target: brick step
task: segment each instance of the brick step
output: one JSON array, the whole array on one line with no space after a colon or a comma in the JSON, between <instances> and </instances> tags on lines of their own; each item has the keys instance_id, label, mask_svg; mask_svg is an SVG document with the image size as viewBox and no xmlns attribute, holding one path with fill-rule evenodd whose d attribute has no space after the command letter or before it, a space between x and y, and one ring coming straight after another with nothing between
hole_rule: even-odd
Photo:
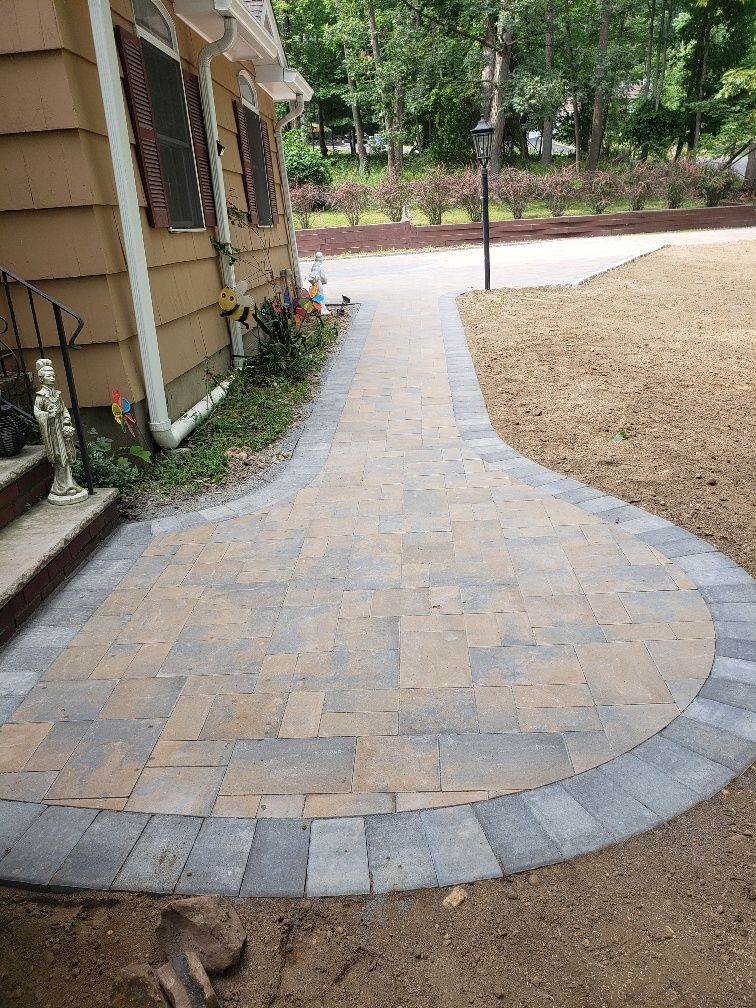
<instances>
[{"instance_id":1,"label":"brick step","mask_svg":"<svg viewBox=\"0 0 756 1008\"><path fill-rule=\"evenodd\" d=\"M19 456L7 459L0 457L0 530L4 528L25 511L29 506L45 498L52 484L53 473L42 446L26 446Z\"/></svg>"},{"instance_id":2,"label":"brick step","mask_svg":"<svg viewBox=\"0 0 756 1008\"><path fill-rule=\"evenodd\" d=\"M118 491L114 489L99 489L83 503L69 506L53 506L45 500L34 504L0 531L0 643L7 641L24 621L116 527L120 520L117 501Z\"/></svg>"}]
</instances>

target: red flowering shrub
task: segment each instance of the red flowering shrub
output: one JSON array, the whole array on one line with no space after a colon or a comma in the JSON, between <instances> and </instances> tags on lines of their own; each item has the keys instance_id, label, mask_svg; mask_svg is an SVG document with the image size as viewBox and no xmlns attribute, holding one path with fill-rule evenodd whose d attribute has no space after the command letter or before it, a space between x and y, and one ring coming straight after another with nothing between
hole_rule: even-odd
<instances>
[{"instance_id":1,"label":"red flowering shrub","mask_svg":"<svg viewBox=\"0 0 756 1008\"><path fill-rule=\"evenodd\" d=\"M398 222L402 220L404 209L409 199L409 185L392 173L387 175L373 188L373 198L375 206L393 222Z\"/></svg>"},{"instance_id":2,"label":"red flowering shrub","mask_svg":"<svg viewBox=\"0 0 756 1008\"><path fill-rule=\"evenodd\" d=\"M523 170L505 168L498 177L492 180L492 188L498 200L507 206L515 219L521 219L527 209L528 204L534 200L539 194L538 176Z\"/></svg>"},{"instance_id":3,"label":"red flowering shrub","mask_svg":"<svg viewBox=\"0 0 756 1008\"><path fill-rule=\"evenodd\" d=\"M629 202L631 210L637 211L643 210L649 201L660 192L660 180L657 172L644 162L637 161L620 176L620 190L622 194Z\"/></svg>"},{"instance_id":4,"label":"red flowering shrub","mask_svg":"<svg viewBox=\"0 0 756 1008\"><path fill-rule=\"evenodd\" d=\"M417 207L427 215L430 224L436 225L441 224L443 213L452 207L454 203L452 178L443 166L430 169L421 177L409 183L410 199L413 205Z\"/></svg>"},{"instance_id":5,"label":"red flowering shrub","mask_svg":"<svg viewBox=\"0 0 756 1008\"><path fill-rule=\"evenodd\" d=\"M310 228L310 216L317 205L324 203L324 193L320 187L310 183L291 186L290 193L291 203L299 228Z\"/></svg>"},{"instance_id":6,"label":"red flowering shrub","mask_svg":"<svg viewBox=\"0 0 756 1008\"><path fill-rule=\"evenodd\" d=\"M595 215L604 213L618 193L619 189L619 181L617 176L609 171L594 171L582 177L580 190L581 194Z\"/></svg>"},{"instance_id":7,"label":"red flowering shrub","mask_svg":"<svg viewBox=\"0 0 756 1008\"><path fill-rule=\"evenodd\" d=\"M350 225L354 226L358 225L362 214L372 206L373 200L373 190L367 184L354 181L350 181L341 184L334 189L330 198L331 205L345 214Z\"/></svg>"},{"instance_id":8,"label":"red flowering shrub","mask_svg":"<svg viewBox=\"0 0 756 1008\"><path fill-rule=\"evenodd\" d=\"M570 203L575 197L577 190L577 180L573 168L561 168L539 177L539 195L548 205L553 216L562 216Z\"/></svg>"},{"instance_id":9,"label":"red flowering shrub","mask_svg":"<svg viewBox=\"0 0 756 1008\"><path fill-rule=\"evenodd\" d=\"M482 218L482 197L479 171L469 167L453 173L451 177L452 190L454 201L464 212L471 222L480 222Z\"/></svg>"},{"instance_id":10,"label":"red flowering shrub","mask_svg":"<svg viewBox=\"0 0 756 1008\"><path fill-rule=\"evenodd\" d=\"M659 175L660 183L669 208L679 208L687 200L699 194L700 188L699 174L695 162L688 159L682 159L677 161L671 161L660 168Z\"/></svg>"}]
</instances>

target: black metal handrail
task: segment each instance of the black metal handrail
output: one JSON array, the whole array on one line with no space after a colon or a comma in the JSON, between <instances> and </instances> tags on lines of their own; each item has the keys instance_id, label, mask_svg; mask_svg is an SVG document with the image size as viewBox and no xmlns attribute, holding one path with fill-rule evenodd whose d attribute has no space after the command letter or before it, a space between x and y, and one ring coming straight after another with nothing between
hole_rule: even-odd
<instances>
[{"instance_id":1,"label":"black metal handrail","mask_svg":"<svg viewBox=\"0 0 756 1008\"><path fill-rule=\"evenodd\" d=\"M51 307L67 382L70 405L86 484L90 494L94 492L92 474L82 422L69 350L81 350L75 342L84 326L84 319L75 311L6 268L0 266L0 284L4 291L7 304L8 318L16 342L16 350L0 343L0 376L8 378L8 359L13 359L25 389L29 412L6 399L19 413L28 418L34 402L35 391L25 364L24 347L17 308L13 300L13 290L17 284L25 291L40 359L46 356L41 333L37 298ZM75 321L76 325L72 334L67 334L64 315ZM8 322L0 316L0 322L5 322L4 336L8 328Z\"/></svg>"}]
</instances>

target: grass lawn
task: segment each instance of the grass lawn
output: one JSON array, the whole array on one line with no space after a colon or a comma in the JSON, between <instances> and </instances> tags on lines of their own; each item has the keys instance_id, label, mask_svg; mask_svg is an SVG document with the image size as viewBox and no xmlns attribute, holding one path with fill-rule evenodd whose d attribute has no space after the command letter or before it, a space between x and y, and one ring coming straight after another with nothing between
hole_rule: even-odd
<instances>
[{"instance_id":1,"label":"grass lawn","mask_svg":"<svg viewBox=\"0 0 756 1008\"><path fill-rule=\"evenodd\" d=\"M311 228L348 226L347 217L334 209L311 214L310 224ZM525 214L525 218L541 218L552 216L544 201L535 201L529 205ZM511 212L502 204L492 201L490 205L490 218L494 221L513 219ZM454 208L443 214L443 223L450 224L469 223L469 219L460 208ZM388 222L388 217L379 211L368 211L361 217L360 224L380 224ZM593 213L587 203L576 203L567 208L565 215L581 215ZM429 224L428 218L419 210L413 209L411 213L412 223L419 226ZM618 200L609 206L608 213L629 210L628 201ZM646 209L665 209L666 205L663 200L651 200ZM685 203L684 207L699 207L703 205L702 201L691 200Z\"/></svg>"}]
</instances>

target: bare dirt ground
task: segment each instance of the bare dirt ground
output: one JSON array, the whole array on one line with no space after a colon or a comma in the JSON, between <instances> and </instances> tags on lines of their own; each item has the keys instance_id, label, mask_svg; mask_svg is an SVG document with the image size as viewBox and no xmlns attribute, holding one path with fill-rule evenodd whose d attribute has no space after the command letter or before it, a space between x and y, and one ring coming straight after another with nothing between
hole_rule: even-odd
<instances>
[{"instance_id":1,"label":"bare dirt ground","mask_svg":"<svg viewBox=\"0 0 756 1008\"><path fill-rule=\"evenodd\" d=\"M664 249L595 278L577 288L549 288L472 293L460 298L460 309L489 414L500 437L526 455L631 503L636 503L703 536L743 565L756 568L756 241L732 244Z\"/></svg>"},{"instance_id":2,"label":"bare dirt ground","mask_svg":"<svg viewBox=\"0 0 756 1008\"><path fill-rule=\"evenodd\" d=\"M756 1001L756 776L752 769L718 795L657 830L610 849L530 874L467 886L468 898L455 910L442 907L443 890L350 900L236 901L249 938L241 965L214 982L225 1008L491 1008L736 1008ZM489 407L501 436L533 457L698 530L756 573L755 409L754 244L664 251L575 290L503 292L465 297L462 306ZM160 961L154 935L162 899L127 894L91 893L61 895L0 889L0 1004L6 1008L85 1008L109 1005L116 970L131 962ZM621 427L631 436L619 443L611 440Z\"/></svg>"}]
</instances>

